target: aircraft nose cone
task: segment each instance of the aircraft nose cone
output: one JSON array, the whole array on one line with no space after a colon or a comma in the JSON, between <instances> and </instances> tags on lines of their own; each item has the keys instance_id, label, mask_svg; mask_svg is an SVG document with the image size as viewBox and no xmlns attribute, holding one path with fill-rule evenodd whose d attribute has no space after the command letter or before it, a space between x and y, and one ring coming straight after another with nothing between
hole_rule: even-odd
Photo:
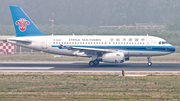
<instances>
[{"instance_id":1,"label":"aircraft nose cone","mask_svg":"<svg viewBox=\"0 0 180 101\"><path fill-rule=\"evenodd\" d=\"M169 52L174 53L175 51L175 47L173 45L169 50Z\"/></svg>"},{"instance_id":2,"label":"aircraft nose cone","mask_svg":"<svg viewBox=\"0 0 180 101\"><path fill-rule=\"evenodd\" d=\"M175 47L173 46L172 48L172 52L175 52Z\"/></svg>"}]
</instances>

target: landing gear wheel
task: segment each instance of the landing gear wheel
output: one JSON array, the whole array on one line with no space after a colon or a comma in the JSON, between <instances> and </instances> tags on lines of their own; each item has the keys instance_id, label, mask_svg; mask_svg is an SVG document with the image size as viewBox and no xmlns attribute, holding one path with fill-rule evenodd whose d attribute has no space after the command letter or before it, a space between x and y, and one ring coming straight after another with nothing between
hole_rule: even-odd
<instances>
[{"instance_id":1,"label":"landing gear wheel","mask_svg":"<svg viewBox=\"0 0 180 101\"><path fill-rule=\"evenodd\" d=\"M150 62L146 64L148 64L148 66L150 66L152 65L152 62Z\"/></svg>"},{"instance_id":2,"label":"landing gear wheel","mask_svg":"<svg viewBox=\"0 0 180 101\"><path fill-rule=\"evenodd\" d=\"M94 65L98 65L99 63L100 62L96 59L95 61L94 59Z\"/></svg>"},{"instance_id":3,"label":"landing gear wheel","mask_svg":"<svg viewBox=\"0 0 180 101\"><path fill-rule=\"evenodd\" d=\"M90 65L91 67L95 65L94 61L90 61L89 63L89 67Z\"/></svg>"}]
</instances>

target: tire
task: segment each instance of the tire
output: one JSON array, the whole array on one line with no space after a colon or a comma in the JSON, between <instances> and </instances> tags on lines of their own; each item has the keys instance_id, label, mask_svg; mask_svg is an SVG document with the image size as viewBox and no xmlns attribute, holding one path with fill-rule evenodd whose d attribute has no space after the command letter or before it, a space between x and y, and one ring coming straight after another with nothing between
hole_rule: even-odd
<instances>
[{"instance_id":1,"label":"tire","mask_svg":"<svg viewBox=\"0 0 180 101\"><path fill-rule=\"evenodd\" d=\"M149 66L152 66L152 62L150 62L146 64Z\"/></svg>"},{"instance_id":2,"label":"tire","mask_svg":"<svg viewBox=\"0 0 180 101\"><path fill-rule=\"evenodd\" d=\"M99 61L98 60L94 60L94 65L99 65Z\"/></svg>"},{"instance_id":3,"label":"tire","mask_svg":"<svg viewBox=\"0 0 180 101\"><path fill-rule=\"evenodd\" d=\"M89 67L90 65L91 67L95 65L94 61L90 61L89 63Z\"/></svg>"}]
</instances>

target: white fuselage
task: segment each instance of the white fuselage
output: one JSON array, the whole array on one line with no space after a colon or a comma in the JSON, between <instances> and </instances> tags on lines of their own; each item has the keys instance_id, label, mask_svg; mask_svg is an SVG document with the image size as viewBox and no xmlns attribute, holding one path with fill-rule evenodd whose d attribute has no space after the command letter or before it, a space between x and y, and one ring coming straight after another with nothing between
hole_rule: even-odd
<instances>
[{"instance_id":1,"label":"white fuselage","mask_svg":"<svg viewBox=\"0 0 180 101\"><path fill-rule=\"evenodd\" d=\"M78 47L87 48L108 49L114 50L116 52L120 52L124 53L125 56L155 56L166 55L174 52L175 48L171 45L167 43L164 39L156 37L150 36L102 36L90 35L92 36L81 36L83 35L71 36L63 35L61 36L41 36L25 37L21 37L9 38L8 37L7 42L22 46L29 48L38 50L54 54L64 55L73 56L91 56L91 52L88 54L81 53L77 54L75 54L76 50L69 50L61 47ZM30 43L22 42L25 40L26 42L27 40L32 42ZM17 41L12 41L12 40L16 40Z\"/></svg>"}]
</instances>

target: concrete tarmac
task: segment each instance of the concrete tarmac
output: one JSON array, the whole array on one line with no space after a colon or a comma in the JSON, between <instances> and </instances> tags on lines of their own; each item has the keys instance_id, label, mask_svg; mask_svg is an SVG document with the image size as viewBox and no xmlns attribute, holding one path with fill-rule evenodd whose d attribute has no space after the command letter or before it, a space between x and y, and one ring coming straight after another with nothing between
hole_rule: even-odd
<instances>
[{"instance_id":1,"label":"concrete tarmac","mask_svg":"<svg viewBox=\"0 0 180 101\"><path fill-rule=\"evenodd\" d=\"M180 63L153 63L153 65L151 66L147 66L147 63L127 63L117 64L101 63L97 66L95 67L91 67L87 64L89 63L82 62L84 63L64 62L38 62L40 63L34 62L0 62L0 71L7 70L5 71L12 70L10 71L15 70L34 70L39 71L37 70L50 71L120 71L124 70L129 71L180 71Z\"/></svg>"}]
</instances>

